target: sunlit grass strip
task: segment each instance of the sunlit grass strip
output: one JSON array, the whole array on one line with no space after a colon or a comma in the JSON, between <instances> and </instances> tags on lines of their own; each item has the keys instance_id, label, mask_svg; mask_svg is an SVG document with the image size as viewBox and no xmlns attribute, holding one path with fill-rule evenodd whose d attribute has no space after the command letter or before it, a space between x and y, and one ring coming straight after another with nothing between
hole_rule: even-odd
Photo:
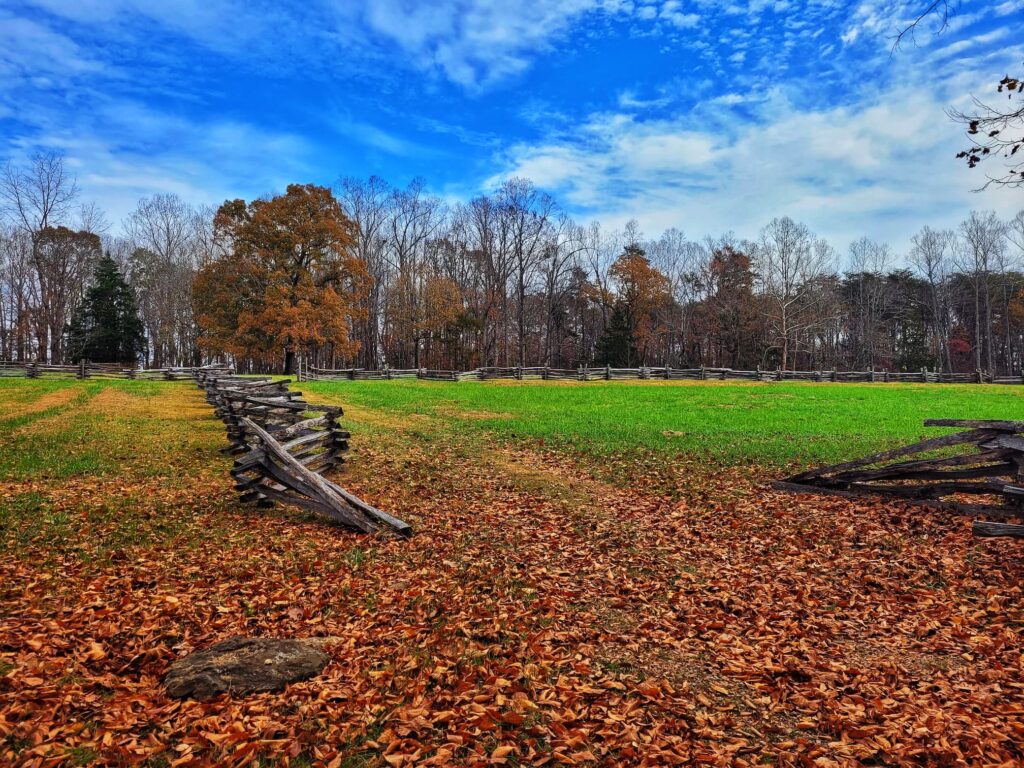
<instances>
[{"instance_id":1,"label":"sunlit grass strip","mask_svg":"<svg viewBox=\"0 0 1024 768\"><path fill-rule=\"evenodd\" d=\"M457 425L459 429L511 440L525 440L593 454L638 450L697 455L722 463L754 462L780 464L840 461L937 434L922 427L926 418L1024 419L1024 391L1008 387L960 385L766 383L572 382L431 383L414 381L356 382L302 382L301 388L340 403L360 406L423 430Z\"/></svg>"}]
</instances>

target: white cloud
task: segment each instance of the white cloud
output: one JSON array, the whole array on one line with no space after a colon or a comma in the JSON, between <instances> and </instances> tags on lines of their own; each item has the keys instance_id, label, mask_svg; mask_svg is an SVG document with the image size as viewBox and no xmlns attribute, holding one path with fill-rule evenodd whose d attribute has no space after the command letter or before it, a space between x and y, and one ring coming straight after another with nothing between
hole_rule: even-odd
<instances>
[{"instance_id":1,"label":"white cloud","mask_svg":"<svg viewBox=\"0 0 1024 768\"><path fill-rule=\"evenodd\" d=\"M100 26L108 33L125 29L139 19L185 36L210 49L233 53L258 51L262 59L277 59L283 49L318 66L359 67L372 72L375 63L396 64L395 49L400 54L396 62L409 68L435 73L470 90L486 86L525 71L538 56L553 49L569 31L588 18L633 18L646 24L689 30L700 24L701 16L679 0L637 5L623 0L549 0L541 3L525 0L437 0L427 3L416 0L310 0L298 14L271 2L247 4L237 0L214 2L191 0L163 3L146 0L27 0L38 7L77 24Z\"/></svg>"},{"instance_id":2,"label":"white cloud","mask_svg":"<svg viewBox=\"0 0 1024 768\"><path fill-rule=\"evenodd\" d=\"M46 86L50 77L70 77L85 74L95 74L104 71L104 65L66 36L32 20L13 16L0 10L0 81L9 89L19 80L34 80L37 87Z\"/></svg>"},{"instance_id":3,"label":"white cloud","mask_svg":"<svg viewBox=\"0 0 1024 768\"><path fill-rule=\"evenodd\" d=\"M671 102L670 98L666 96L650 99L645 99L637 98L632 91L625 91L620 94L618 98L619 107L623 109L640 110L645 110L661 108L667 105Z\"/></svg>"},{"instance_id":4,"label":"white cloud","mask_svg":"<svg viewBox=\"0 0 1024 768\"><path fill-rule=\"evenodd\" d=\"M193 121L135 103L93 97L93 112L69 120L67 114L37 106L27 129L10 136L5 151L24 156L37 149L64 152L70 169L77 175L84 199L97 201L113 221L120 221L135 205L139 198L158 192L174 192L193 204L218 203L227 198L258 196L268 192L283 190L287 183L313 178L315 152L306 140L293 134L272 131L243 122L218 118L201 121Z\"/></svg>"},{"instance_id":5,"label":"white cloud","mask_svg":"<svg viewBox=\"0 0 1024 768\"><path fill-rule=\"evenodd\" d=\"M984 181L953 158L962 138L945 114L946 97L914 87L900 87L852 106L802 112L778 96L762 106L758 121L720 133L703 128L704 121L691 116L644 122L623 114L599 114L580 126L579 131L558 141L516 145L507 153L505 171L487 180L489 188L506 176L524 175L553 192L577 213L616 225L635 217L648 232L675 226L696 234L715 234L730 230L751 238L772 217L785 214L800 218L840 248L862 234L889 241L900 250L920 225L952 226L972 208L997 208L1004 216L1013 214L1020 201L992 190L979 195L969 191Z\"/></svg>"},{"instance_id":6,"label":"white cloud","mask_svg":"<svg viewBox=\"0 0 1024 768\"><path fill-rule=\"evenodd\" d=\"M453 82L470 88L484 85L521 72L528 67L537 54L549 49L569 28L587 15L602 12L614 15L631 11L633 6L602 0L554 0L542 3L525 2L517 3L500 0L441 0L431 3L421 3L414 0L369 0L365 2L337 1L335 10L342 23L355 23L397 46L411 65L417 68L436 71Z\"/></svg>"},{"instance_id":7,"label":"white cloud","mask_svg":"<svg viewBox=\"0 0 1024 768\"><path fill-rule=\"evenodd\" d=\"M727 93L713 98L708 102L711 104L716 104L726 106L734 106L745 103L751 100L749 97L736 93Z\"/></svg>"},{"instance_id":8,"label":"white cloud","mask_svg":"<svg viewBox=\"0 0 1024 768\"><path fill-rule=\"evenodd\" d=\"M683 29L695 27L700 22L701 18L699 14L685 12L682 8L682 3L677 0L667 0L662 6L659 16L676 27Z\"/></svg>"}]
</instances>

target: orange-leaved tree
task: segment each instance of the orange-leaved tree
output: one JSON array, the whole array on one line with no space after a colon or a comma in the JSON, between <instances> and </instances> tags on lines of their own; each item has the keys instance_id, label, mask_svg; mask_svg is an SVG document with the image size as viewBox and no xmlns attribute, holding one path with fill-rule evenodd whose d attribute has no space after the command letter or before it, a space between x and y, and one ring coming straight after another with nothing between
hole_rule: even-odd
<instances>
[{"instance_id":1,"label":"orange-leaved tree","mask_svg":"<svg viewBox=\"0 0 1024 768\"><path fill-rule=\"evenodd\" d=\"M666 275L651 264L642 248L635 244L626 245L623 252L612 265L609 272L618 287L619 298L624 302L632 337L640 362L646 364L650 353L654 352L659 337L667 332L663 319L664 310L671 304L670 282Z\"/></svg>"},{"instance_id":2,"label":"orange-leaved tree","mask_svg":"<svg viewBox=\"0 0 1024 768\"><path fill-rule=\"evenodd\" d=\"M284 373L292 373L297 349L323 347L342 359L357 352L359 344L349 336L352 321L362 316L360 305L371 282L364 263L354 255L355 224L349 220L328 188L312 185L289 185L285 194L266 200L224 202L214 217L214 229L223 252L196 275L193 290L196 317L200 330L200 343L207 352L246 357L268 364L284 355Z\"/></svg>"}]
</instances>

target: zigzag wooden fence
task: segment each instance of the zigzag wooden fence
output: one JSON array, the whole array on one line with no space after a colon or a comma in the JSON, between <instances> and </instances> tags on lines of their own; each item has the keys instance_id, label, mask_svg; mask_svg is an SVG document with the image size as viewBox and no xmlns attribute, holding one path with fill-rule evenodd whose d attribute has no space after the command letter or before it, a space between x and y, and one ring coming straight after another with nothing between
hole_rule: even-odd
<instances>
[{"instance_id":1,"label":"zigzag wooden fence","mask_svg":"<svg viewBox=\"0 0 1024 768\"><path fill-rule=\"evenodd\" d=\"M299 364L298 380L385 380L414 379L434 381L543 380L605 381L614 380L714 380L779 381L908 383L957 383L1024 384L1024 374L1017 376L997 376L978 371L971 373L945 373L923 370L918 372L864 371L830 371L742 370L709 367L681 369L665 367L615 368L609 366L596 368L584 367L570 369L545 367L487 367L464 371L425 369L391 369L373 370L353 368L329 369Z\"/></svg>"},{"instance_id":2,"label":"zigzag wooden fence","mask_svg":"<svg viewBox=\"0 0 1024 768\"><path fill-rule=\"evenodd\" d=\"M277 502L294 505L323 515L353 530L366 533L389 530L408 537L412 531L408 524L376 508L332 482L321 474L343 462L343 454L347 451L349 433L341 429L337 421L343 410L338 407L311 404L303 400L301 393L288 390L289 380L239 377L224 369L202 368L195 371L195 379L226 425L229 445L224 451L237 455L231 472L242 501L267 506Z\"/></svg>"},{"instance_id":3,"label":"zigzag wooden fence","mask_svg":"<svg viewBox=\"0 0 1024 768\"><path fill-rule=\"evenodd\" d=\"M844 463L812 469L772 484L778 490L856 497L870 496L911 501L961 514L978 514L999 520L1024 517L1024 421L932 419L923 423L930 427L958 427L966 430L929 439L910 445ZM974 535L1024 537L1024 525L975 520L972 528ZM968 496L981 502L968 502Z\"/></svg>"}]
</instances>

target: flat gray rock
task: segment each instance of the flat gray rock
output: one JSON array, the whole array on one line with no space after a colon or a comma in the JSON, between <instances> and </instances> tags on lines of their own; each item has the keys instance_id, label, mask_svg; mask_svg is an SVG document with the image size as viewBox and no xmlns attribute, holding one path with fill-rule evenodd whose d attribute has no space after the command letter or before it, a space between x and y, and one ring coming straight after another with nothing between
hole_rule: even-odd
<instances>
[{"instance_id":1,"label":"flat gray rock","mask_svg":"<svg viewBox=\"0 0 1024 768\"><path fill-rule=\"evenodd\" d=\"M310 678L318 674L329 661L329 656L316 646L323 644L293 639L249 638L236 637L220 642L206 649L194 652L174 662L164 679L168 695L174 698L208 699L223 693L235 695L282 690L288 683Z\"/></svg>"}]
</instances>

